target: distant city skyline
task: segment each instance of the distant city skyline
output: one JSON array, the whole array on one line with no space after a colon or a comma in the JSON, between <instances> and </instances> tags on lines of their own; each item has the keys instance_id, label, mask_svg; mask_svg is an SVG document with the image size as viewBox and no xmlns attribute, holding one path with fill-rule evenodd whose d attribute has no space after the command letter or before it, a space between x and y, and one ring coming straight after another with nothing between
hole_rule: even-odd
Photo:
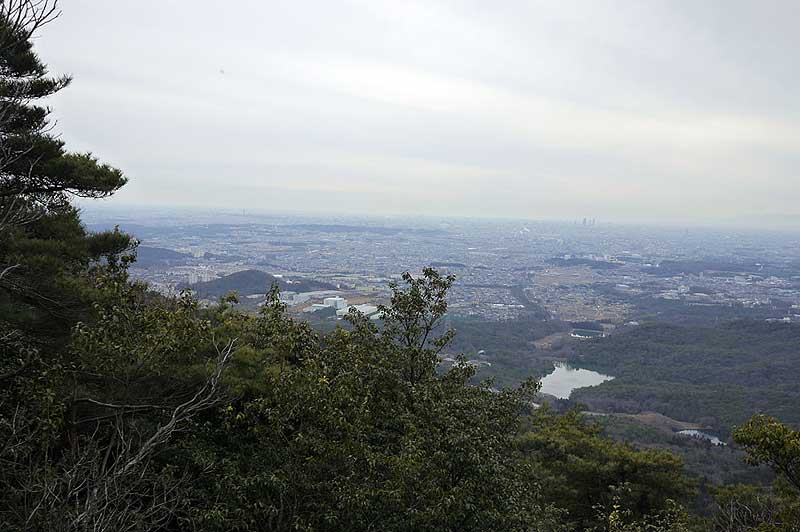
<instances>
[{"instance_id":1,"label":"distant city skyline","mask_svg":"<svg viewBox=\"0 0 800 532\"><path fill-rule=\"evenodd\" d=\"M800 226L800 103L796 51L800 46L800 4L791 1L509 2L493 9L480 2L239 2L235 9L212 2L112 2L73 0L61 4L63 15L40 33L35 46L54 74L73 74L75 82L49 102L70 150L95 152L103 161L121 168L132 181L108 203L115 205L184 205L220 209L251 209L302 212L519 218L683 225Z\"/></svg>"},{"instance_id":2,"label":"distant city skyline","mask_svg":"<svg viewBox=\"0 0 800 532\"><path fill-rule=\"evenodd\" d=\"M521 230L527 224L583 225L581 216L568 217L556 216L534 218L509 215L477 216L431 212L418 214L401 212L385 213L358 212L341 210L320 210L312 211L288 208L265 208L217 207L205 205L187 205L148 203L126 203L107 199L82 199L77 202L84 219L91 223L96 219L109 220L112 216L124 231L126 224L153 224L162 218L180 215L188 216L187 220L195 219L194 224L204 224L222 220L227 224L239 220L243 223L267 223L258 221L279 218L305 218L331 222L351 220L390 226L406 224L413 221L413 226L430 227L451 222L481 222L518 223ZM791 216L787 217L774 216L756 221L741 217L729 220L711 220L706 222L695 220L682 221L678 219L662 221L622 220L610 220L586 217L588 229L592 227L591 220L598 227L611 226L677 230L741 231L759 233L776 231L800 236L800 217ZM143 220L143 216L156 218Z\"/></svg>"}]
</instances>

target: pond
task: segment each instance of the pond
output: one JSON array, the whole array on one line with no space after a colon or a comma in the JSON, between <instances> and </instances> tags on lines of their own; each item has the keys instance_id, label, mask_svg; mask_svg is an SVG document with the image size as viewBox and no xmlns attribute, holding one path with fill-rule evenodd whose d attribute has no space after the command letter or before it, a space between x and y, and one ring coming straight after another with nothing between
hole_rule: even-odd
<instances>
[{"instance_id":1,"label":"pond","mask_svg":"<svg viewBox=\"0 0 800 532\"><path fill-rule=\"evenodd\" d=\"M714 445L721 446L727 445L717 437L700 431L691 429L692 430L684 430L678 431L678 434L683 435L689 437L693 437L707 440Z\"/></svg>"},{"instance_id":2,"label":"pond","mask_svg":"<svg viewBox=\"0 0 800 532\"><path fill-rule=\"evenodd\" d=\"M564 363L555 363L554 371L541 379L542 388L540 392L554 396L560 399L568 399L571 393L574 389L598 385L602 383L613 379L615 377L602 374L594 371L576 368Z\"/></svg>"}]
</instances>

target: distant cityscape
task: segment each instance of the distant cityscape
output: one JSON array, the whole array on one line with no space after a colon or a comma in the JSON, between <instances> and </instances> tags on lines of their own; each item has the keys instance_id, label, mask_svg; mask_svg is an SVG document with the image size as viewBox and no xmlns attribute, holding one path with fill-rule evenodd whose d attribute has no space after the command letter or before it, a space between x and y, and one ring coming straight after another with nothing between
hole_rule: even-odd
<instances>
[{"instance_id":1,"label":"distant cityscape","mask_svg":"<svg viewBox=\"0 0 800 532\"><path fill-rule=\"evenodd\" d=\"M261 270L285 282L281 298L298 315L330 309L330 318L342 317L352 305L370 317L377 315L377 305L389 301L388 284L406 271L418 274L426 265L458 277L448 299L451 315L489 320L508 320L530 312L546 312L549 318L570 322L599 322L610 329L649 312L660 313L677 306L703 311L705 315L736 314L786 321L800 320L800 237L798 233L644 227L604 224L588 217L570 223L449 219L425 219L239 215L176 210L115 212L86 211L89 228L104 228L117 223L141 240L139 260L130 271L154 288L167 293L244 270ZM267 285L239 295L247 305L256 307L263 302ZM327 283L332 289L296 291L291 287L304 279Z\"/></svg>"}]
</instances>

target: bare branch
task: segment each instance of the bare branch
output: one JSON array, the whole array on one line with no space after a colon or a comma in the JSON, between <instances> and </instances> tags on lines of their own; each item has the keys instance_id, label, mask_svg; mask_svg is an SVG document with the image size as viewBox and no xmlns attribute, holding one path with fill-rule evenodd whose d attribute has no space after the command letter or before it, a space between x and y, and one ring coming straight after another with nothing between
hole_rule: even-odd
<instances>
[{"instance_id":1,"label":"bare branch","mask_svg":"<svg viewBox=\"0 0 800 532\"><path fill-rule=\"evenodd\" d=\"M230 362L235 344L233 339L221 349L217 348L217 359L210 375L202 387L189 399L174 408L168 421L136 448L133 442L140 439L125 432L136 429L123 423L117 423L114 441L118 448L115 460L108 466L111 456L108 450L101 462L101 471L91 484L80 484L74 493L85 493L82 508L72 521L72 527L77 529L110 530L125 530L130 523L129 514L134 513L158 523L169 518L177 497L178 485L164 487L158 497L129 497L143 481L150 462L159 447L167 442L187 423L201 412L218 404L221 399L221 379ZM83 398L86 402L111 409L150 408L156 405L120 405ZM136 507L144 498L152 504L146 508Z\"/></svg>"}]
</instances>

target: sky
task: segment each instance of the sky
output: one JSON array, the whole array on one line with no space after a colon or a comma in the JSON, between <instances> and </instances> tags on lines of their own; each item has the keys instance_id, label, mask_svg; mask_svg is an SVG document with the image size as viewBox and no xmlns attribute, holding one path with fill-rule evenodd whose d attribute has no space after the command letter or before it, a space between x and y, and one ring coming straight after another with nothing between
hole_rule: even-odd
<instances>
[{"instance_id":1,"label":"sky","mask_svg":"<svg viewBox=\"0 0 800 532\"><path fill-rule=\"evenodd\" d=\"M652 0L354 1L61 0L62 16L39 34L35 46L53 73L70 73L75 81L50 101L59 132L70 150L89 151L125 172L131 181L109 202L120 205L175 205L279 211L565 219L592 217L599 221L679 224L702 223L768 223L772 220L800 220L800 1Z\"/></svg>"}]
</instances>

